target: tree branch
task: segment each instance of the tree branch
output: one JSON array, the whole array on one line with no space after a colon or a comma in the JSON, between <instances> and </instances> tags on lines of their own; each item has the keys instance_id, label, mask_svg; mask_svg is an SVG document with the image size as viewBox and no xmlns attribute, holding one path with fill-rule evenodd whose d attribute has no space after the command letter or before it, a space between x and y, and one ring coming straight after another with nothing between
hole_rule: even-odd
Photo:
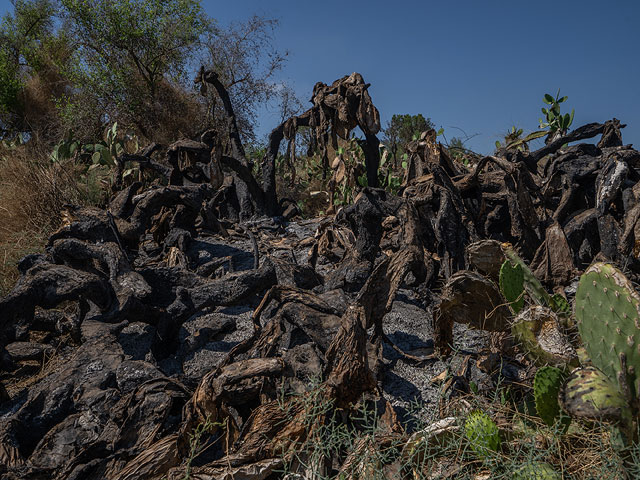
<instances>
[{"instance_id":1,"label":"tree branch","mask_svg":"<svg viewBox=\"0 0 640 480\"><path fill-rule=\"evenodd\" d=\"M227 118L228 128L228 132L231 143L232 152L232 156L245 167L249 168L240 137L236 118L230 98L228 93L224 86L221 82L217 73L210 70L205 71L204 67L201 67L199 78L204 81L213 85L223 103L224 110Z\"/></svg>"}]
</instances>

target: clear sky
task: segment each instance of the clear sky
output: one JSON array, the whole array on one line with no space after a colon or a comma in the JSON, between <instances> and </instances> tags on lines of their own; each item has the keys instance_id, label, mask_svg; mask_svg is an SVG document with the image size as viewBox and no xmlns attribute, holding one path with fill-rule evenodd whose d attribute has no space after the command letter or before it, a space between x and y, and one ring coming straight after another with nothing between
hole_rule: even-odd
<instances>
[{"instance_id":1,"label":"clear sky","mask_svg":"<svg viewBox=\"0 0 640 480\"><path fill-rule=\"evenodd\" d=\"M222 25L257 14L279 19L280 24L275 33L276 46L290 51L289 60L279 79L291 83L301 98L308 101L315 81L329 82L357 70L372 85L369 90L385 124L394 113L422 114L444 128L447 137L461 136L460 128L470 135L477 134L466 146L483 153L493 152L495 142L512 124L531 132L537 128L543 93L555 94L558 88L570 98L563 105L563 111L575 110L574 127L593 121L602 122L615 116L628 125L623 131L623 140L640 148L640 0L581 1L573 0L502 1L480 0L438 1L256 0L202 1L206 11ZM276 117L264 112L258 133L267 133L276 125ZM8 0L0 0L0 12L10 7Z\"/></svg>"}]
</instances>

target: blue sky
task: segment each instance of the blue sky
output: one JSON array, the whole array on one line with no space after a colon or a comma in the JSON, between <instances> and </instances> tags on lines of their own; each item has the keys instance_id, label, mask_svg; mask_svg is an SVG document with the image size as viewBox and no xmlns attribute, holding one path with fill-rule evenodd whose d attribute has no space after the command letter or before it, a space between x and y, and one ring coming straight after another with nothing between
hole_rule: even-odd
<instances>
[{"instance_id":1,"label":"blue sky","mask_svg":"<svg viewBox=\"0 0 640 480\"><path fill-rule=\"evenodd\" d=\"M370 92L385 124L396 113L422 114L444 128L446 137L462 135L460 128L473 137L466 146L482 153L491 153L495 142L512 124L531 132L537 128L543 94L561 92L569 97L562 111L575 109L574 126L596 121L602 122L615 116L628 125L623 131L623 141L640 146L640 27L640 1L535 1L383 1L234 0L230 1L204 1L205 10L222 25L257 14L279 19L280 23L275 33L275 45L290 52L288 63L278 79L292 84L300 97L306 102L316 81L329 82L357 70L371 85ZM275 126L276 116L264 111L258 133L265 134ZM8 0L0 0L0 11L10 7Z\"/></svg>"}]
</instances>

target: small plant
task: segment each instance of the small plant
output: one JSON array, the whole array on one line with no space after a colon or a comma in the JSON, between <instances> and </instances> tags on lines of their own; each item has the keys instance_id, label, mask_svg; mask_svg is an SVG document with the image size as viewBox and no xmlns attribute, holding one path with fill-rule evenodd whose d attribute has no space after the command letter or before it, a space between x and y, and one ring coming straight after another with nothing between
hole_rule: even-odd
<instances>
[{"instance_id":1,"label":"small plant","mask_svg":"<svg viewBox=\"0 0 640 480\"><path fill-rule=\"evenodd\" d=\"M491 456L493 452L497 452L500 448L501 442L498 428L494 421L485 412L478 410L471 412L465 422L465 435L472 449L479 458L486 458Z\"/></svg>"},{"instance_id":2,"label":"small plant","mask_svg":"<svg viewBox=\"0 0 640 480\"><path fill-rule=\"evenodd\" d=\"M29 139L29 135L21 132L17 134L14 138L3 138L0 142L0 146L5 149L11 150L15 149L20 146L26 144Z\"/></svg>"},{"instance_id":3,"label":"small plant","mask_svg":"<svg viewBox=\"0 0 640 480\"><path fill-rule=\"evenodd\" d=\"M109 166L115 166L117 157L125 153L125 145L123 140L118 139L118 124L116 121L112 126L108 128L105 134L104 141L91 146L89 151L93 150L92 161L95 164L101 164ZM129 135L126 139L135 143L135 150L137 150L137 138Z\"/></svg>"},{"instance_id":4,"label":"small plant","mask_svg":"<svg viewBox=\"0 0 640 480\"><path fill-rule=\"evenodd\" d=\"M364 162L364 153L358 143L356 138L352 137L344 147L339 147L335 158L331 166L334 173L328 185L328 189L330 193L331 205L341 206L351 204L360 188L367 186L366 173Z\"/></svg>"},{"instance_id":5,"label":"small plant","mask_svg":"<svg viewBox=\"0 0 640 480\"><path fill-rule=\"evenodd\" d=\"M504 138L504 146L508 145L513 142L520 140L523 133L523 129L512 126L507 132ZM500 141L496 141L495 144L497 148L502 148L503 146Z\"/></svg>"},{"instance_id":6,"label":"small plant","mask_svg":"<svg viewBox=\"0 0 640 480\"><path fill-rule=\"evenodd\" d=\"M522 137L523 133L523 129L512 126L507 132L504 138L504 144L497 140L495 143L497 149L516 150L527 152L529 151L528 143L533 140L544 136L548 134L548 131L536 131L531 133L524 137Z\"/></svg>"},{"instance_id":7,"label":"small plant","mask_svg":"<svg viewBox=\"0 0 640 480\"><path fill-rule=\"evenodd\" d=\"M58 163L68 159L72 158L81 146L81 144L73 139L73 132L68 131L63 139L56 145L51 153L49 158L52 163Z\"/></svg>"},{"instance_id":8,"label":"small plant","mask_svg":"<svg viewBox=\"0 0 640 480\"><path fill-rule=\"evenodd\" d=\"M185 474L182 480L191 480L191 466L194 459L203 451L202 444L202 440L203 436L213 431L214 428L219 427L225 428L228 420L226 419L222 422L211 422L209 415L203 423L199 423L193 432L189 436L189 455L186 462L185 470Z\"/></svg>"},{"instance_id":9,"label":"small plant","mask_svg":"<svg viewBox=\"0 0 640 480\"><path fill-rule=\"evenodd\" d=\"M454 160L462 164L467 167L471 164L471 159L475 157L475 153L469 149L465 147L465 143L470 137L465 140L457 137L452 137L448 142L447 146L447 150L450 157Z\"/></svg>"},{"instance_id":10,"label":"small plant","mask_svg":"<svg viewBox=\"0 0 640 480\"><path fill-rule=\"evenodd\" d=\"M402 176L398 176L394 170L392 164L389 160L390 156L389 152L386 148L382 149L380 163L378 172L379 182L381 187L390 192L397 195L402 185ZM402 162L404 166L402 170L406 170L406 162ZM363 181L366 181L366 174L365 172Z\"/></svg>"},{"instance_id":11,"label":"small plant","mask_svg":"<svg viewBox=\"0 0 640 480\"><path fill-rule=\"evenodd\" d=\"M560 294L556 293L550 297L551 304L555 312L566 317L570 316L572 309L571 304L567 300L567 299Z\"/></svg>"},{"instance_id":12,"label":"small plant","mask_svg":"<svg viewBox=\"0 0 640 480\"><path fill-rule=\"evenodd\" d=\"M568 96L560 97L560 91L559 89L555 97L549 94L545 94L542 101L550 107L548 108L543 107L541 110L545 116L546 122L539 118L540 128L549 128L549 136L553 137L556 133L563 136L567 132L573 121L575 111L572 109L571 114L566 113L562 116L560 104L566 101Z\"/></svg>"},{"instance_id":13,"label":"small plant","mask_svg":"<svg viewBox=\"0 0 640 480\"><path fill-rule=\"evenodd\" d=\"M91 199L92 203L99 204L105 200L105 192L109 191L112 180L111 169L116 166L116 158L124 153L135 153L139 148L139 142L136 134L128 133L122 135L118 133L118 123L116 122L106 130L104 140L97 143L87 143L83 144L79 141L73 139L73 132L68 132L66 136L53 150L48 159L53 163L59 163L73 158L76 165L81 167L81 180L84 185L87 196ZM139 167L127 161L122 173L123 180L134 180L142 177Z\"/></svg>"},{"instance_id":14,"label":"small plant","mask_svg":"<svg viewBox=\"0 0 640 480\"><path fill-rule=\"evenodd\" d=\"M60 141L54 148L50 156L50 160L54 163L69 159L78 154L82 157L90 157L92 163L112 167L116 165L116 158L126 152L131 153L135 153L139 147L138 139L136 135L129 133L125 134L120 140L118 130L118 124L116 121L112 126L107 129L105 135L104 140L94 144L90 143L83 144L73 138L73 132L68 132L63 140Z\"/></svg>"}]
</instances>

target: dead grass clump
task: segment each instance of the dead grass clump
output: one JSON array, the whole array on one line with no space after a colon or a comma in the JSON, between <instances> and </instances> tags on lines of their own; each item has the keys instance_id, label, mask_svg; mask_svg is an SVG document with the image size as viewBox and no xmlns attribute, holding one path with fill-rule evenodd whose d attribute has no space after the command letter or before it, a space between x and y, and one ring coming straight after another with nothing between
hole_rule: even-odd
<instances>
[{"instance_id":1,"label":"dead grass clump","mask_svg":"<svg viewBox=\"0 0 640 480\"><path fill-rule=\"evenodd\" d=\"M77 181L77 170L72 161L52 164L48 159L48 152L42 147L26 144L12 148L0 147L0 295L5 295L15 282L18 274L16 268L18 260L27 254L42 250L48 236L59 224L62 205L70 203L87 204L88 194Z\"/></svg>"}]
</instances>

